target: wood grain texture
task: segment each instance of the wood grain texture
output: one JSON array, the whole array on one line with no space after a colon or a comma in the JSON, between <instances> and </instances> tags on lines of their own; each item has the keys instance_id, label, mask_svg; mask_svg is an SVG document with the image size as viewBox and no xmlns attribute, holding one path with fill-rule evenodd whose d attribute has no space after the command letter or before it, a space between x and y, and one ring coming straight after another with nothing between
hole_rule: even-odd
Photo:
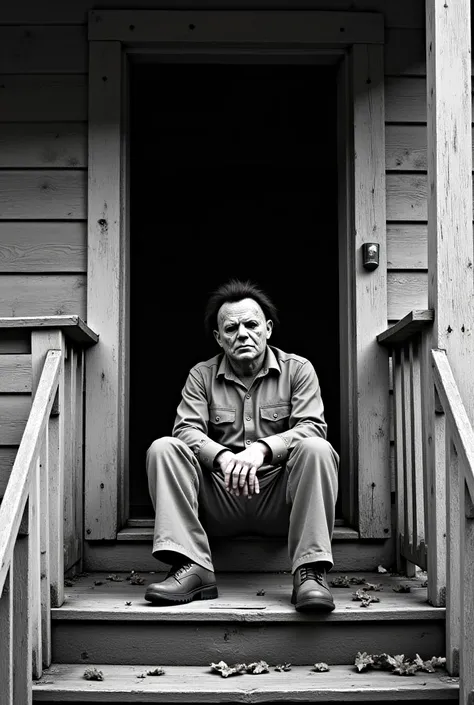
<instances>
[{"instance_id":1,"label":"wood grain texture","mask_svg":"<svg viewBox=\"0 0 474 705\"><path fill-rule=\"evenodd\" d=\"M90 93L88 231L88 321L93 329L100 331L101 342L88 354L86 388L85 529L89 539L114 539L118 528L119 488L122 471L124 438L121 432L122 371L121 366L121 322L124 302L120 293L124 275L123 247L122 174L121 165L122 143L122 61L120 42L91 42L90 57ZM103 125L108 125L108 139L103 140Z\"/></svg>"},{"instance_id":2,"label":"wood grain texture","mask_svg":"<svg viewBox=\"0 0 474 705\"><path fill-rule=\"evenodd\" d=\"M2 394L0 397L0 416L2 420L0 428L0 445L19 445L21 440L31 406L31 395L9 394Z\"/></svg>"},{"instance_id":3,"label":"wood grain texture","mask_svg":"<svg viewBox=\"0 0 474 705\"><path fill-rule=\"evenodd\" d=\"M426 76L426 62L425 33L423 29L403 28L387 28L385 40L385 74L388 76Z\"/></svg>"},{"instance_id":4,"label":"wood grain texture","mask_svg":"<svg viewBox=\"0 0 474 705\"><path fill-rule=\"evenodd\" d=\"M32 378L31 375L31 355L0 355L0 393L31 393Z\"/></svg>"},{"instance_id":5,"label":"wood grain texture","mask_svg":"<svg viewBox=\"0 0 474 705\"><path fill-rule=\"evenodd\" d=\"M30 0L18 0L16 4L2 7L0 14L0 24L85 24L87 20L87 12L95 7L106 8L131 8L168 9L171 4L165 0L143 0L139 3L135 0L104 0L100 2L92 0L70 0L67 4L57 0L50 0L45 8L40 9ZM383 13L386 27L416 28L424 29L424 6L420 0L400 0L396 3L387 4L386 0L330 0L329 9L334 10L367 11ZM174 0L173 8L178 10L201 9L228 9L228 3L224 0L212 3L207 0ZM260 0L258 7L264 10L283 10L294 9L294 4L286 0ZM300 0L297 8L305 10L328 9L328 0ZM238 0L232 4L232 9L251 10L256 6L249 0Z\"/></svg>"},{"instance_id":6,"label":"wood grain texture","mask_svg":"<svg viewBox=\"0 0 474 705\"><path fill-rule=\"evenodd\" d=\"M427 270L427 225L424 223L387 223L387 266L389 270L404 269L416 269Z\"/></svg>"},{"instance_id":7,"label":"wood grain texture","mask_svg":"<svg viewBox=\"0 0 474 705\"><path fill-rule=\"evenodd\" d=\"M17 447L0 447L0 498L3 497L8 480L15 457L16 457Z\"/></svg>"},{"instance_id":8,"label":"wood grain texture","mask_svg":"<svg viewBox=\"0 0 474 705\"><path fill-rule=\"evenodd\" d=\"M392 346L407 341L420 331L428 327L433 323L434 317L434 312L430 310L414 310L409 313L396 324L392 326L382 333L377 336L378 342L385 345Z\"/></svg>"},{"instance_id":9,"label":"wood grain texture","mask_svg":"<svg viewBox=\"0 0 474 705\"><path fill-rule=\"evenodd\" d=\"M381 257L380 268L370 273L363 268L361 258L356 258L355 299L357 354L358 481L359 531L362 538L388 538L391 529L388 406L388 363L386 351L382 354L375 337L385 326L387 318L387 285L385 233L386 221L385 196L385 150L383 68L383 51L378 47L356 45L353 50L354 131L354 210L355 252L359 253L369 231L372 241L380 244Z\"/></svg>"},{"instance_id":10,"label":"wood grain texture","mask_svg":"<svg viewBox=\"0 0 474 705\"><path fill-rule=\"evenodd\" d=\"M153 525L151 526L133 527L125 528L117 533L117 541L147 541L152 542L154 533ZM335 526L332 538L333 541L353 541L359 538L358 532L346 526ZM247 540L250 545L255 544L254 536L247 539L244 538L240 540L244 542Z\"/></svg>"},{"instance_id":11,"label":"wood grain texture","mask_svg":"<svg viewBox=\"0 0 474 705\"><path fill-rule=\"evenodd\" d=\"M426 80L421 77L388 77L385 82L386 98L386 113L385 118L386 122L405 123L405 122L418 123L426 123L427 118L426 101Z\"/></svg>"},{"instance_id":12,"label":"wood grain texture","mask_svg":"<svg viewBox=\"0 0 474 705\"><path fill-rule=\"evenodd\" d=\"M86 282L85 275L33 275L14 274L0 277L0 315L13 317L30 316L42 316L57 315L69 313L78 315L84 319L86 315Z\"/></svg>"},{"instance_id":13,"label":"wood grain texture","mask_svg":"<svg viewBox=\"0 0 474 705\"><path fill-rule=\"evenodd\" d=\"M387 220L392 221L426 221L428 216L427 211L427 178L425 174L407 174L389 173L386 178Z\"/></svg>"},{"instance_id":14,"label":"wood grain texture","mask_svg":"<svg viewBox=\"0 0 474 705\"><path fill-rule=\"evenodd\" d=\"M13 679L14 703L24 703L30 705L32 701L31 687L32 685L30 656L32 644L30 624L31 615L30 594L29 535L17 537L14 547L12 564L15 589L13 593L13 636L12 640L13 652ZM0 584L4 581L0 578Z\"/></svg>"},{"instance_id":15,"label":"wood grain texture","mask_svg":"<svg viewBox=\"0 0 474 705\"><path fill-rule=\"evenodd\" d=\"M0 333L0 354L27 354L31 352L31 340L29 332L24 330L17 330L12 329L8 330L2 330Z\"/></svg>"},{"instance_id":16,"label":"wood grain texture","mask_svg":"<svg viewBox=\"0 0 474 705\"><path fill-rule=\"evenodd\" d=\"M400 701L439 700L456 702L459 697L459 686L439 674L425 674L422 681L416 678L395 679L393 675L381 672L371 672L360 676L353 667L335 666L327 673L313 674L308 667L294 667L290 673L260 675L257 679L249 674L225 680L203 668L168 667L166 677L137 679L140 674L147 671L140 666L98 666L104 673L104 682L85 682L83 678L84 665L67 664L55 667L53 683L33 685L35 701L70 702L80 697L82 702L128 702L139 693L140 702L195 703L233 702L240 703L282 702L294 701L300 702L387 702L395 698Z\"/></svg>"},{"instance_id":17,"label":"wood grain texture","mask_svg":"<svg viewBox=\"0 0 474 705\"><path fill-rule=\"evenodd\" d=\"M473 602L474 596L474 507L472 499L472 494L468 493L464 483L464 490L461 502L461 520L462 524L460 549L461 555L461 570L462 590L461 594L462 638L460 652L461 696L466 703L472 697L474 677L474 666L470 657L474 644L474 638L472 632L474 628Z\"/></svg>"},{"instance_id":18,"label":"wood grain texture","mask_svg":"<svg viewBox=\"0 0 474 705\"><path fill-rule=\"evenodd\" d=\"M6 123L0 123L0 168L56 168L61 167L71 169L87 166L87 123L81 122L63 123L59 122L51 123Z\"/></svg>"},{"instance_id":19,"label":"wood grain texture","mask_svg":"<svg viewBox=\"0 0 474 705\"><path fill-rule=\"evenodd\" d=\"M383 44L384 27L382 14L373 13L346 13L339 11L305 11L300 9L295 12L274 10L270 13L256 8L251 13L227 9L223 11L215 10L182 12L174 10L127 10L91 11L89 25L89 39L95 41L118 41L128 43L132 41L140 43L155 42L170 44L203 44L222 43L226 45L239 45L255 42L261 46L285 44L302 45L326 43L332 45Z\"/></svg>"},{"instance_id":20,"label":"wood grain texture","mask_svg":"<svg viewBox=\"0 0 474 705\"><path fill-rule=\"evenodd\" d=\"M23 221L21 222L0 222L0 273L25 273L66 272L85 273L87 261L86 244L86 222L35 222Z\"/></svg>"},{"instance_id":21,"label":"wood grain texture","mask_svg":"<svg viewBox=\"0 0 474 705\"><path fill-rule=\"evenodd\" d=\"M79 343L84 346L88 346L97 343L99 336L87 326L79 316L75 315L51 315L53 316L7 317L0 317L0 327L2 334L13 331L19 335L22 331L27 332L38 329L55 329L62 330L66 336L66 338Z\"/></svg>"},{"instance_id":22,"label":"wood grain texture","mask_svg":"<svg viewBox=\"0 0 474 705\"><path fill-rule=\"evenodd\" d=\"M459 660L461 644L461 584L463 573L461 567L461 524L462 518L461 495L464 483L458 455L453 445L449 429L446 438L445 454L446 462L446 499L447 519L446 524L447 532L446 541L447 545L446 586L446 665L449 672L453 675L459 676Z\"/></svg>"},{"instance_id":23,"label":"wood grain texture","mask_svg":"<svg viewBox=\"0 0 474 705\"><path fill-rule=\"evenodd\" d=\"M87 81L85 75L42 75L0 75L0 113L2 121L18 122L23 121L40 122L85 121L87 117Z\"/></svg>"},{"instance_id":24,"label":"wood grain texture","mask_svg":"<svg viewBox=\"0 0 474 705\"><path fill-rule=\"evenodd\" d=\"M13 578L13 567L11 567L8 574L2 593L0 595L0 632L2 635L2 639L0 643L0 676L2 684L2 695L5 705L15 705L13 698L13 625L13 593L14 589Z\"/></svg>"},{"instance_id":25,"label":"wood grain texture","mask_svg":"<svg viewBox=\"0 0 474 705\"><path fill-rule=\"evenodd\" d=\"M396 125L388 124L386 127L386 167L388 170L403 171L427 171L427 129L425 125L414 124L406 125Z\"/></svg>"},{"instance_id":26,"label":"wood grain texture","mask_svg":"<svg viewBox=\"0 0 474 705\"><path fill-rule=\"evenodd\" d=\"M87 72L87 35L84 27L74 26L53 27L49 26L21 26L11 27L2 26L0 30L0 65L4 74L40 74L57 73L74 74Z\"/></svg>"},{"instance_id":27,"label":"wood grain texture","mask_svg":"<svg viewBox=\"0 0 474 705\"><path fill-rule=\"evenodd\" d=\"M81 170L47 171L0 171L0 219L46 220L51 219L71 219L80 220L86 218L86 188L87 174Z\"/></svg>"},{"instance_id":28,"label":"wood grain texture","mask_svg":"<svg viewBox=\"0 0 474 705\"><path fill-rule=\"evenodd\" d=\"M388 319L391 321L396 321L402 318L413 310L422 310L427 308L428 304L428 291L427 274L421 271L415 272L391 271L388 274Z\"/></svg>"}]
</instances>

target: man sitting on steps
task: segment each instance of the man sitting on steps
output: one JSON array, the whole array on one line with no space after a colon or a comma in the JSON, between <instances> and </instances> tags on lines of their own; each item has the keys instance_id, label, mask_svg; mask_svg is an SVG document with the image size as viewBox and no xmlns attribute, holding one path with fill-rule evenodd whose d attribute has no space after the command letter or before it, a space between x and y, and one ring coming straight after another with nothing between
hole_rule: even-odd
<instances>
[{"instance_id":1,"label":"man sitting on steps","mask_svg":"<svg viewBox=\"0 0 474 705\"><path fill-rule=\"evenodd\" d=\"M187 603L195 599L214 599L218 594L208 536L229 537L239 535L288 536L288 548L293 574L292 602L297 610L333 610L334 604L325 573L333 566L331 546L337 490L338 455L326 439L326 426L318 380L312 364L304 358L267 345L277 316L275 307L267 295L255 284L233 280L221 286L210 298L206 310L206 327L213 332L222 353L192 368L185 383L172 435L155 440L146 454L149 489L156 514L153 553L156 558L173 566L165 580L148 586L144 598L155 604Z\"/></svg>"}]
</instances>

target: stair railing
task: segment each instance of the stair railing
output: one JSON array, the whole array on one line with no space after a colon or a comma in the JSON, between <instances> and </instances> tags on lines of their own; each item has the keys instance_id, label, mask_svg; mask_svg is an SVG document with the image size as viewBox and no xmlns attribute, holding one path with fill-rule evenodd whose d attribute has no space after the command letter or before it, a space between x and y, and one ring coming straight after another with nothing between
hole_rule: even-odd
<instances>
[{"instance_id":1,"label":"stair railing","mask_svg":"<svg viewBox=\"0 0 474 705\"><path fill-rule=\"evenodd\" d=\"M26 426L0 508L0 678L3 702L7 705L31 702L31 677L41 677L43 653L51 650L50 616L49 503L63 500L57 493L49 494L48 480L49 438L49 422L55 412L54 403L60 379L62 351L50 350L47 355Z\"/></svg>"},{"instance_id":2,"label":"stair railing","mask_svg":"<svg viewBox=\"0 0 474 705\"><path fill-rule=\"evenodd\" d=\"M393 411L393 439L395 462L396 530L398 545L399 567L413 575L417 565L428 572L428 599L437 606L446 606L446 654L448 671L452 676L460 675L460 703L474 703L474 433L456 383L445 351L431 349L425 332L433 320L433 311L412 311L409 315L380 335L377 341L388 346L392 363Z\"/></svg>"}]
</instances>

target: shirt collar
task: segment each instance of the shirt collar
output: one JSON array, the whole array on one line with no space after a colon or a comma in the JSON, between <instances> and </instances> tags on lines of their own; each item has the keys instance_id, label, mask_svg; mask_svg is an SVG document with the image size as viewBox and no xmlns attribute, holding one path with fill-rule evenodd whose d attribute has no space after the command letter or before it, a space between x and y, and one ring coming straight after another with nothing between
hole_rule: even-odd
<instances>
[{"instance_id":1,"label":"shirt collar","mask_svg":"<svg viewBox=\"0 0 474 705\"><path fill-rule=\"evenodd\" d=\"M271 347L267 346L265 359L263 366L258 375L259 376L264 376L268 374L269 370L274 370L279 373L282 373L277 359ZM227 379L232 380L236 379L226 355L223 354L216 376L219 377L223 376Z\"/></svg>"}]
</instances>

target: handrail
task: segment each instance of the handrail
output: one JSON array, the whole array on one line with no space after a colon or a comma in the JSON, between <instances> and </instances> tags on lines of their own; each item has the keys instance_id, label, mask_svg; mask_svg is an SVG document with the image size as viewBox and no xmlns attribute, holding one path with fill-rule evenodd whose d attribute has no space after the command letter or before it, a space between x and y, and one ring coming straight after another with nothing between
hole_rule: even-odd
<instances>
[{"instance_id":1,"label":"handrail","mask_svg":"<svg viewBox=\"0 0 474 705\"><path fill-rule=\"evenodd\" d=\"M0 595L3 588L13 556L14 547L28 496L32 470L40 452L42 440L53 405L60 375L61 351L50 350L47 355L44 366L29 416L0 508Z\"/></svg>"},{"instance_id":2,"label":"handrail","mask_svg":"<svg viewBox=\"0 0 474 705\"><path fill-rule=\"evenodd\" d=\"M472 501L474 502L474 432L461 397L446 354L445 350L431 350L431 356L433 363L433 371L434 381L444 413L447 418L455 448L464 468L464 475Z\"/></svg>"},{"instance_id":3,"label":"handrail","mask_svg":"<svg viewBox=\"0 0 474 705\"><path fill-rule=\"evenodd\" d=\"M408 341L412 337L428 325L432 323L434 319L434 310L413 310L402 319L377 336L377 341L383 345L390 346Z\"/></svg>"}]
</instances>

